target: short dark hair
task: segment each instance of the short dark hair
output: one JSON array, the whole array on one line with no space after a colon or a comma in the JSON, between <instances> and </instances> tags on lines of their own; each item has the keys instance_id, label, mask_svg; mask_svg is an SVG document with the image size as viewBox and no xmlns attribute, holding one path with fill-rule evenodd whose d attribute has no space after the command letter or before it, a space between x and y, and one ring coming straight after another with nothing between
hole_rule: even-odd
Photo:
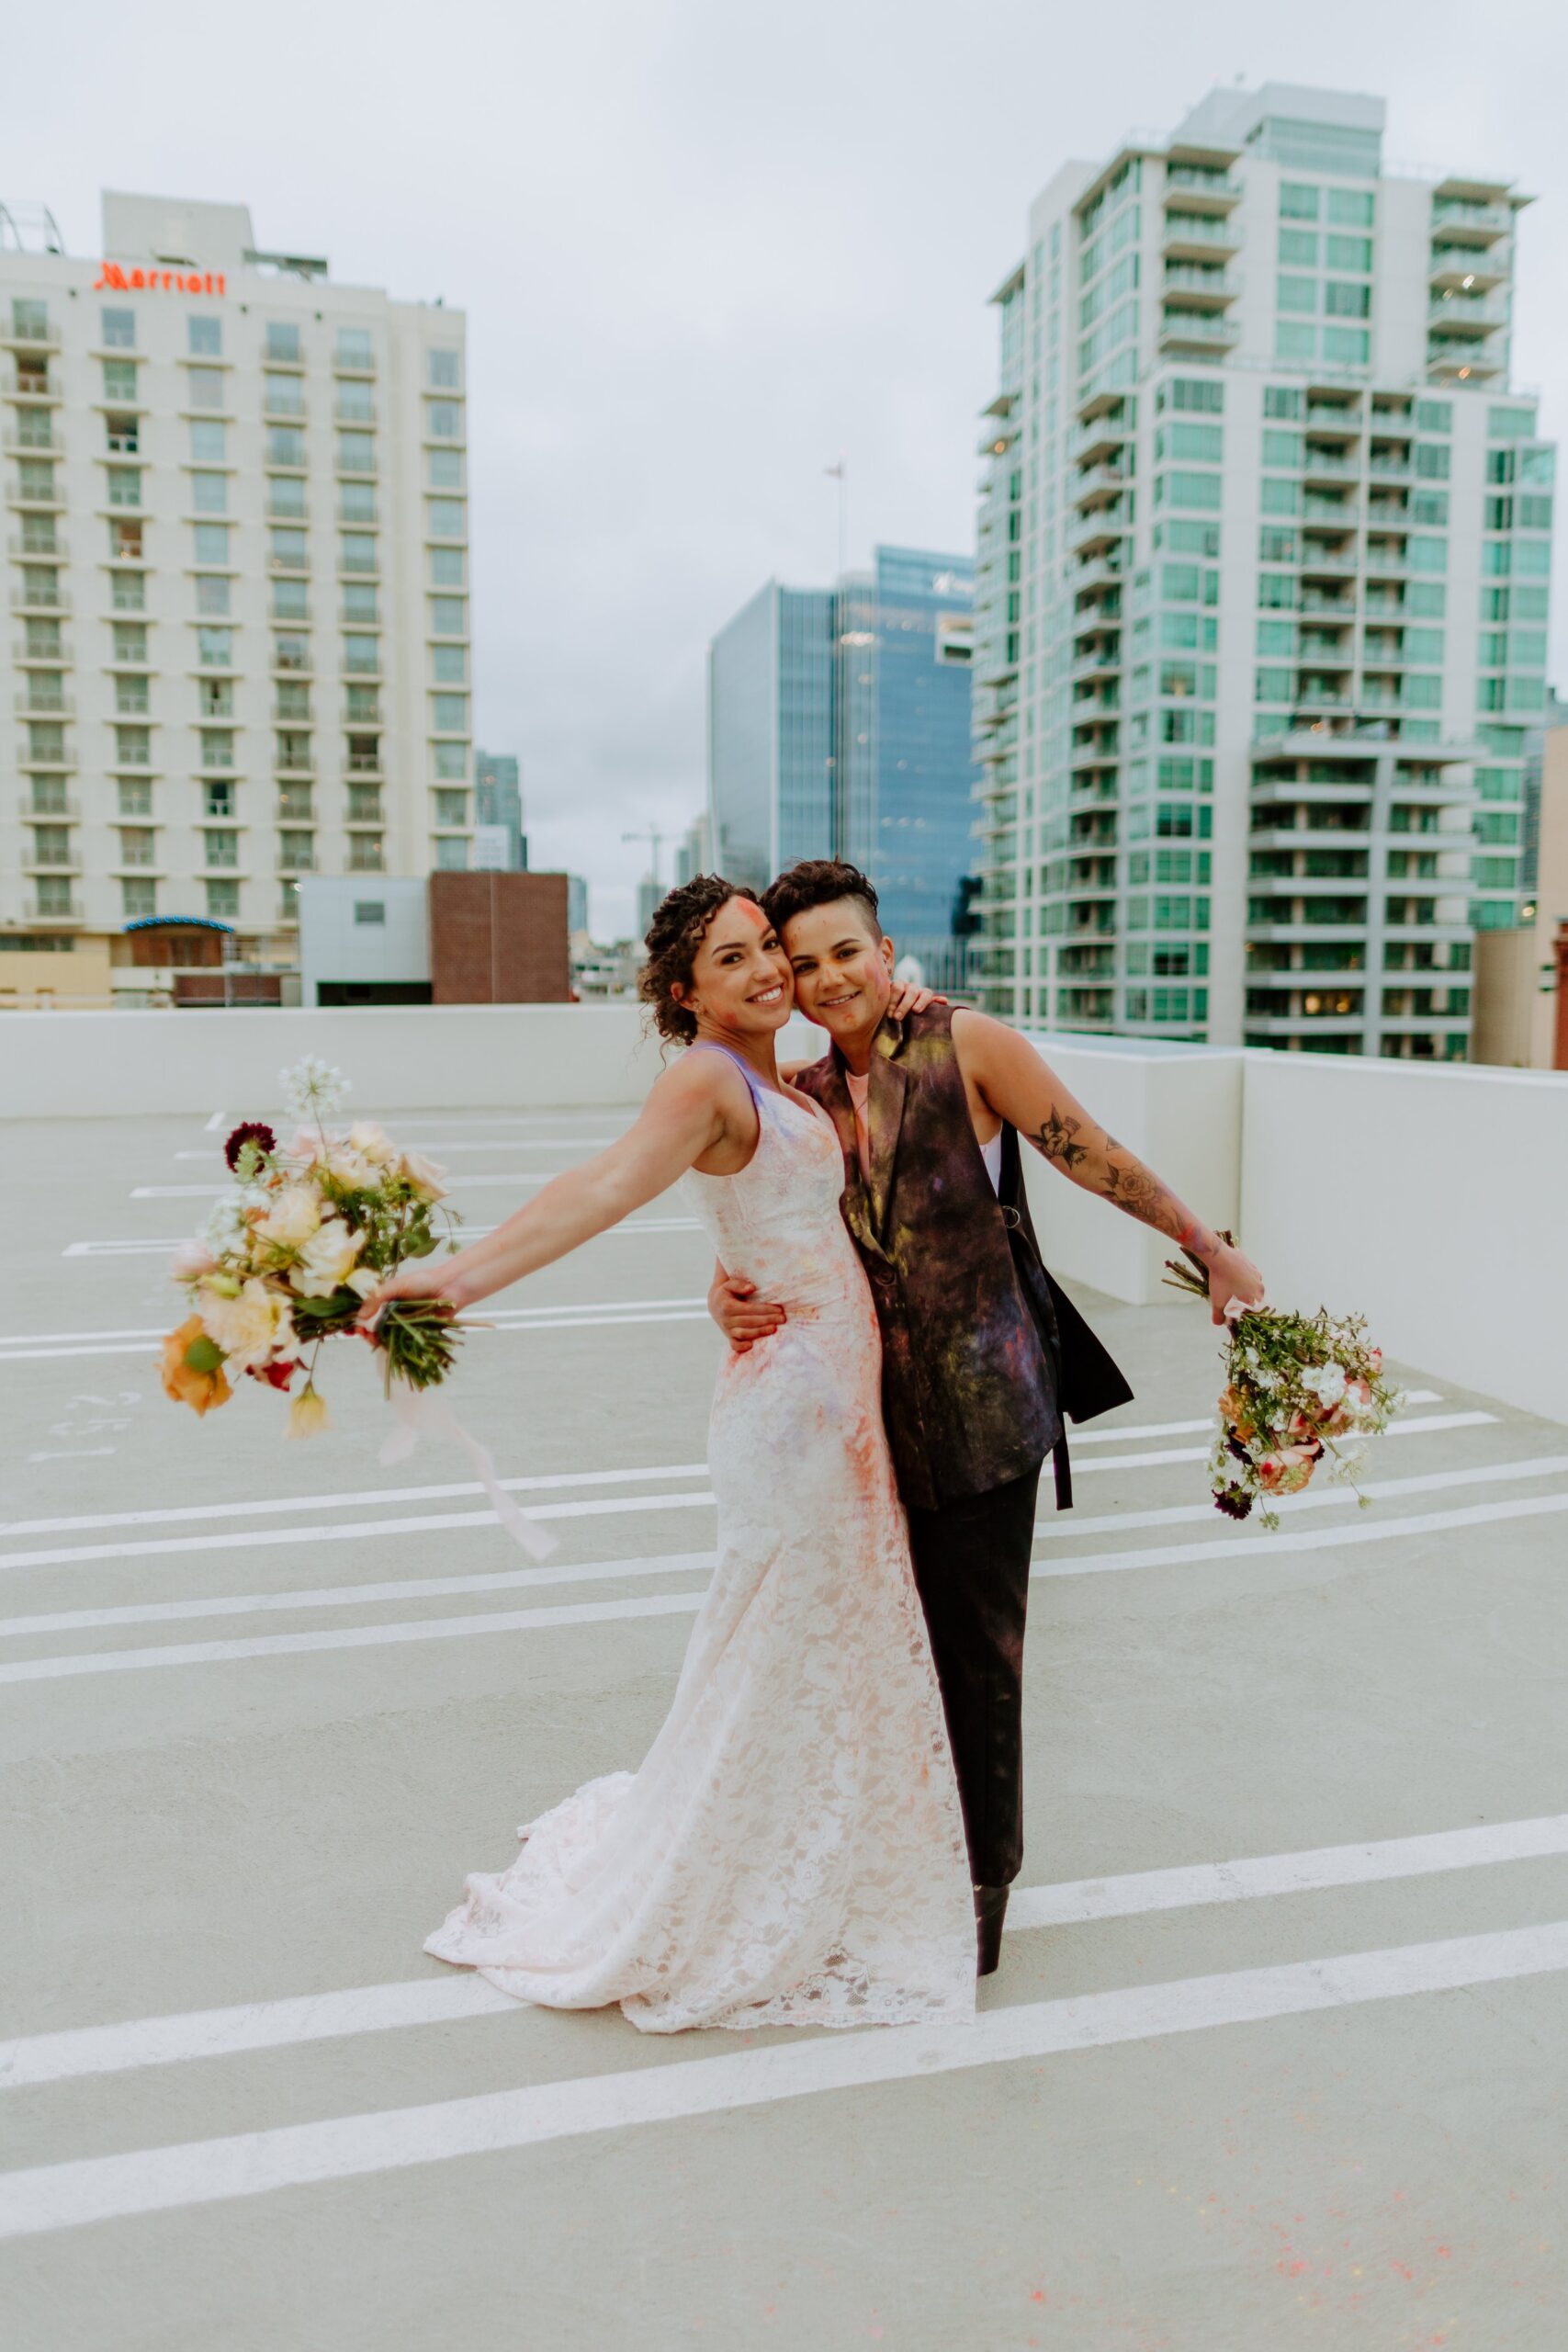
<instances>
[{"instance_id":1,"label":"short dark hair","mask_svg":"<svg viewBox=\"0 0 1568 2352\"><path fill-rule=\"evenodd\" d=\"M877 939L883 936L877 893L870 879L858 868L843 860L801 860L780 876L762 895L761 904L781 937L784 924L794 916L809 909L847 899L857 903L865 914Z\"/></svg>"},{"instance_id":2,"label":"short dark hair","mask_svg":"<svg viewBox=\"0 0 1568 2352\"><path fill-rule=\"evenodd\" d=\"M695 956L714 919L727 904L739 898L760 904L750 888L736 885L717 875L703 874L673 888L656 910L646 936L647 959L638 972L638 991L660 1036L672 1043L688 1044L698 1035L695 1016L674 997L673 985L691 987Z\"/></svg>"}]
</instances>

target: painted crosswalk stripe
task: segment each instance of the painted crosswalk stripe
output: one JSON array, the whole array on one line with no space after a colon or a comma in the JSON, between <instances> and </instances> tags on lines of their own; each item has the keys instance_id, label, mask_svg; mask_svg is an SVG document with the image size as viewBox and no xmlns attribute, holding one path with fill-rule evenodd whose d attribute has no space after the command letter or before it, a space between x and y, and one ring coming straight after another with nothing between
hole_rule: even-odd
<instances>
[{"instance_id":1,"label":"painted crosswalk stripe","mask_svg":"<svg viewBox=\"0 0 1568 2352\"><path fill-rule=\"evenodd\" d=\"M707 1551L566 1563L469 1575L403 1578L323 1588L113 1605L0 1619L0 1640L100 1630L118 1626L173 1623L478 1595L647 1576L716 1566L717 1552ZM1377 1482L1365 1489L1374 1503L1436 1492L1568 1475L1568 1454ZM1168 1513L1122 1514L1080 1522L1077 1530L1041 1521L1034 1531L1037 1544L1063 1534L1115 1532L1142 1525L1213 1521L1212 1505L1178 1506ZM1285 1500L1288 1516L1325 1508L1353 1509L1356 1498L1347 1487L1322 1487Z\"/></svg>"},{"instance_id":2,"label":"painted crosswalk stripe","mask_svg":"<svg viewBox=\"0 0 1568 2352\"><path fill-rule=\"evenodd\" d=\"M990 2009L970 2024L920 2025L843 2033L436 2102L70 2162L0 2175L0 2235L16 2237L536 2145L635 2126L750 2109L788 2099L1047 2056L1559 1972L1568 1967L1568 1920Z\"/></svg>"},{"instance_id":3,"label":"painted crosswalk stripe","mask_svg":"<svg viewBox=\"0 0 1568 2352\"><path fill-rule=\"evenodd\" d=\"M600 1310L586 1307L554 1310L539 1309L497 1314L472 1327L477 1335L539 1332L709 1321L705 1301L672 1306ZM163 1333L129 1340L64 1345L26 1347L0 1343L0 1366L36 1361L152 1355Z\"/></svg>"},{"instance_id":4,"label":"painted crosswalk stripe","mask_svg":"<svg viewBox=\"0 0 1568 2352\"><path fill-rule=\"evenodd\" d=\"M58 1679L487 1634L526 1632L697 1611L704 1591L690 1592L375 1625L40 1657L0 1664L0 1684ZM1369 1519L1362 1513L1348 1526L1308 1530L1290 1527L1264 1536L1227 1535L1210 1543L1174 1545L1137 1552L1094 1554L1035 1562L1032 1577L1055 1577L1226 1560L1242 1562L1431 1534L1466 1526L1493 1527L1516 1520L1568 1511L1568 1492L1395 1519Z\"/></svg>"},{"instance_id":5,"label":"painted crosswalk stripe","mask_svg":"<svg viewBox=\"0 0 1568 2352\"><path fill-rule=\"evenodd\" d=\"M16 2088L507 2012L521 2006L470 1972L445 1972L415 1979L40 2033L0 2043L0 2088ZM1568 1813L1561 1815L1280 1854L1014 1888L1008 1921L1008 1935L1039 1929L1427 1876L1568 1854Z\"/></svg>"},{"instance_id":6,"label":"painted crosswalk stripe","mask_svg":"<svg viewBox=\"0 0 1568 2352\"><path fill-rule=\"evenodd\" d=\"M65 1245L61 1254L67 1259L115 1259L143 1256L168 1257L188 1238L188 1235L148 1239L81 1240ZM635 1238L643 1234L700 1230L701 1220L694 1216L671 1216L630 1217L593 1237L585 1248L623 1236ZM465 1222L462 1229L465 1241L480 1238L495 1229L492 1226Z\"/></svg>"}]
</instances>

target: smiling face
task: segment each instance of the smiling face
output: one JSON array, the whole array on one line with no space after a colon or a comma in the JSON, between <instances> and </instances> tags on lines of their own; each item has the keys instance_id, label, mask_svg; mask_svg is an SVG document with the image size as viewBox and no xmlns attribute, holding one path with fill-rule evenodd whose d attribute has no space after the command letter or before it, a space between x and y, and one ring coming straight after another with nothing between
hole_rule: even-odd
<instances>
[{"instance_id":1,"label":"smiling face","mask_svg":"<svg viewBox=\"0 0 1568 2352\"><path fill-rule=\"evenodd\" d=\"M776 1032L789 1018L795 1003L789 961L768 918L753 901L735 897L725 903L714 917L694 957L691 983L675 988L676 999L696 1017L700 1031L728 1041Z\"/></svg>"},{"instance_id":2,"label":"smiling face","mask_svg":"<svg viewBox=\"0 0 1568 2352\"><path fill-rule=\"evenodd\" d=\"M800 1010L838 1041L869 1035L876 1030L892 998L894 948L860 899L843 899L807 908L787 918L784 933Z\"/></svg>"}]
</instances>

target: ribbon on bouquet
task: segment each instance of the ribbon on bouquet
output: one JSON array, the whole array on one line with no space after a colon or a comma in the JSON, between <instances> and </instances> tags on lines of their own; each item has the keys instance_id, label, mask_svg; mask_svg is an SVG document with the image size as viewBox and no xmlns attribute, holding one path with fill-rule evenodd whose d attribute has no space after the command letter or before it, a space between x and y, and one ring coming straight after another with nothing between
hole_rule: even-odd
<instances>
[{"instance_id":1,"label":"ribbon on bouquet","mask_svg":"<svg viewBox=\"0 0 1568 2352\"><path fill-rule=\"evenodd\" d=\"M394 1384L393 1407L397 1425L381 1444L379 1463L388 1467L409 1457L423 1434L446 1439L468 1458L502 1525L531 1558L543 1562L558 1548L557 1539L535 1519L522 1510L500 1482L491 1453L430 1390L413 1391L400 1382Z\"/></svg>"}]
</instances>

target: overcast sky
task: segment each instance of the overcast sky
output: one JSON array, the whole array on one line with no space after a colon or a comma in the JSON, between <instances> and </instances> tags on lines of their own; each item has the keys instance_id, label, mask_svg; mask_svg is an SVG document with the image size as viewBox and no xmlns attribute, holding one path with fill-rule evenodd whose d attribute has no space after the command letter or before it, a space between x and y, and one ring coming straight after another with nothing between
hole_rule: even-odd
<instances>
[{"instance_id":1,"label":"overcast sky","mask_svg":"<svg viewBox=\"0 0 1568 2352\"><path fill-rule=\"evenodd\" d=\"M1102 156L1131 126L1167 129L1215 82L1285 80L1371 90L1388 97L1387 161L1510 175L1540 197L1520 234L1516 371L1541 392L1548 430L1568 432L1568 34L1560 0L1323 0L1289 9L1254 0L1121 0L1112 7L966 0L510 0L510 6L279 4L264 9L78 0L13 12L5 35L0 198L48 201L73 254L96 253L100 187L249 202L264 246L330 254L334 277L462 306L468 316L478 739L522 756L533 863L586 873L599 935L626 931L647 850L621 844L624 829L681 830L704 801L704 664L707 638L766 577L824 582L836 558L835 489L823 469L848 451L852 561L878 539L962 550L971 544L976 412L994 389L993 288L1021 253L1027 201L1066 155ZM1553 678L1568 684L1568 612L1558 610Z\"/></svg>"}]
</instances>

